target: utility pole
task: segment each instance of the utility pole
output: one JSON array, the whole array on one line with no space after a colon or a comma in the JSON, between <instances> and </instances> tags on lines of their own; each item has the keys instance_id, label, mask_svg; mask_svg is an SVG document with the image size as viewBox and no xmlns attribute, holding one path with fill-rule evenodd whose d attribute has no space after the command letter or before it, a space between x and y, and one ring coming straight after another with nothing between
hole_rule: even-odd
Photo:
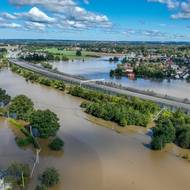
<instances>
[{"instance_id":1,"label":"utility pole","mask_svg":"<svg viewBox=\"0 0 190 190\"><path fill-rule=\"evenodd\" d=\"M23 170L21 174L22 182L22 186L24 189L25 185L24 178Z\"/></svg>"},{"instance_id":2,"label":"utility pole","mask_svg":"<svg viewBox=\"0 0 190 190\"><path fill-rule=\"evenodd\" d=\"M36 165L40 163L39 156L39 155L41 151L41 149L36 149L36 158L31 172L30 176L32 179L33 175Z\"/></svg>"}]
</instances>

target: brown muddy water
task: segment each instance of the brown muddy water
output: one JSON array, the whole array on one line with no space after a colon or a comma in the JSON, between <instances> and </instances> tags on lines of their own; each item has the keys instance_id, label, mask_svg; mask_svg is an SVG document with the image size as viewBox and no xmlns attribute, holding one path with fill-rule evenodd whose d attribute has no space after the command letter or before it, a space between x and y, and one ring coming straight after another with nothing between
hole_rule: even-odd
<instances>
[{"instance_id":1,"label":"brown muddy water","mask_svg":"<svg viewBox=\"0 0 190 190\"><path fill-rule=\"evenodd\" d=\"M140 130L136 132L130 130L120 134L108 128L102 127L101 122L91 122L89 118L80 108L81 99L79 99L52 89L36 84L27 83L23 78L7 70L0 71L0 88L6 89L11 96L15 96L21 94L25 94L34 101L36 108L45 109L49 109L55 112L60 119L61 127L58 134L65 142L64 153L54 153L44 148L40 157L40 164L35 173L36 176L47 167L56 167L59 171L61 175L61 183L52 190L162 190L189 190L190 184L190 162L177 157L176 155L189 153L189 151L182 150L173 145L168 146L166 150L159 152L152 151L145 145L150 143L150 138ZM33 163L34 157L33 151L29 149L22 150L17 147L14 140L15 133L10 124L8 124L6 120L0 119L0 167L6 167L12 162L17 160L28 163ZM29 189L33 190L37 182L37 176L31 180Z\"/></svg>"}]
</instances>

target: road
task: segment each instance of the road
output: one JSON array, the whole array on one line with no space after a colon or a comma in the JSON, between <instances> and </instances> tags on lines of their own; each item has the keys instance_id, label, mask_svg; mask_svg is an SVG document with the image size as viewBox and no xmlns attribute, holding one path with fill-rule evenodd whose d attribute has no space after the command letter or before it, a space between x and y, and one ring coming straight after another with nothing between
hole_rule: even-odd
<instances>
[{"instance_id":1,"label":"road","mask_svg":"<svg viewBox=\"0 0 190 190\"><path fill-rule=\"evenodd\" d=\"M181 101L170 100L149 95L138 93L140 92L135 92L129 91L107 86L95 83L86 83L82 85L87 88L99 90L99 91L103 91L110 94L118 94L125 95L133 97L137 97L146 100L150 100L161 105L169 107L173 109L177 109L179 108L184 110L190 113L190 104L181 102ZM62 80L68 83L79 85L80 85L83 80L74 76L62 73L57 73L40 67L33 64L30 64L26 62L10 59L10 63L14 64L21 67L29 70L43 75L49 78L60 80Z\"/></svg>"}]
</instances>

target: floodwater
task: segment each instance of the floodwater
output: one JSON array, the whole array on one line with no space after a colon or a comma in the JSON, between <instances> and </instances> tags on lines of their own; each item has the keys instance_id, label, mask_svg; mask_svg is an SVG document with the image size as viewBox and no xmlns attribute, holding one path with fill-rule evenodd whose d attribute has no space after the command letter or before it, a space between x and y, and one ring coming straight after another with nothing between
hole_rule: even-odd
<instances>
[{"instance_id":1,"label":"floodwater","mask_svg":"<svg viewBox=\"0 0 190 190\"><path fill-rule=\"evenodd\" d=\"M190 83L188 83L184 80L169 80L171 81L165 80L160 81L156 80L151 80L139 78L136 80L131 80L126 77L122 77L121 79L111 78L110 79L109 73L111 69L115 69L116 68L118 63L113 63L115 62L110 63L109 61L109 57L101 57L103 58L98 58L88 59L84 62L80 60L71 61L67 62L55 62L53 63L53 67L58 69L59 71L70 74L83 76L89 79L104 79L107 81L114 82L118 84L122 84L123 86L132 87L137 89L146 90L152 90L156 92L161 94L173 96L181 98L190 98L189 93L190 95Z\"/></svg>"},{"instance_id":2,"label":"floodwater","mask_svg":"<svg viewBox=\"0 0 190 190\"><path fill-rule=\"evenodd\" d=\"M49 109L55 112L60 119L61 127L58 134L65 142L64 153L55 154L49 151L44 148L40 157L40 165L35 172L35 176L46 168L52 166L57 168L61 175L61 183L52 190L162 190L189 190L190 184L190 163L176 156L176 154L180 154L189 153L189 151L182 150L172 145L162 152L151 151L146 145L150 143L150 138L141 131L138 132L130 131L120 134L108 128L103 127L99 124L92 123L87 116L80 108L81 99L65 94L56 90L35 84L27 83L24 79L8 70L0 71L0 88L6 89L11 96L15 96L21 94L25 94L34 101L36 108L45 109ZM29 163L33 162L34 154L32 150L22 150L17 147L14 141L14 132L4 119L0 119L0 166L5 167L10 163L16 160L23 161ZM31 180L29 189L33 190L37 180L37 176Z\"/></svg>"}]
</instances>

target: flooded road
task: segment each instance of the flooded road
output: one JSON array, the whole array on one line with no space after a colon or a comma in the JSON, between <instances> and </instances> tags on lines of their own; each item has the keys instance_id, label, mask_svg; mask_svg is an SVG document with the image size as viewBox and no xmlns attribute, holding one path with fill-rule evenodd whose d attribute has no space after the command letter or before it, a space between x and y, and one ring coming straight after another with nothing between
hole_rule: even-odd
<instances>
[{"instance_id":1,"label":"flooded road","mask_svg":"<svg viewBox=\"0 0 190 190\"><path fill-rule=\"evenodd\" d=\"M190 84L185 81L187 80L152 80L139 78L136 80L131 80L126 77L123 77L119 79L115 78L110 78L109 74L111 69L114 69L118 66L116 65L120 62L115 63L113 62L109 63L109 57L102 57L100 58L88 59L84 62L80 60L77 60L65 62L55 62L53 63L53 67L58 69L59 71L70 74L75 75L79 75L89 79L105 79L106 81L113 82L118 84L122 84L123 86L130 87L143 90L153 90L153 91L161 94L173 96L180 98L189 98L190 90Z\"/></svg>"},{"instance_id":2,"label":"flooded road","mask_svg":"<svg viewBox=\"0 0 190 190\"><path fill-rule=\"evenodd\" d=\"M125 133L121 134L116 133L110 129L102 127L98 124L93 123L87 119L88 117L80 108L81 99L73 97L58 91L36 84L27 83L23 78L7 70L0 71L0 88L6 89L11 96L15 96L21 94L25 94L33 100L36 108L45 109L49 109L55 112L60 119L61 127L58 134L65 142L64 153L55 154L45 149L42 151L40 159L40 166L35 173L35 176L46 168L52 166L57 168L61 175L61 183L52 190L153 190L178 190L182 188L185 190L189 190L190 184L190 163L177 157L175 153L179 154L179 149L174 146L169 146L168 150L160 152L151 151L146 145L150 143L150 138L142 133L137 133L129 131ZM3 167L13 161L20 159L21 161L30 162L34 157L34 153L30 150L20 150L16 145L14 141L14 134L5 120L0 120L0 166ZM35 177L31 182L29 189L34 190L34 185L37 179ZM7 155L7 160L1 156ZM9 155L12 153L11 158Z\"/></svg>"}]
</instances>

